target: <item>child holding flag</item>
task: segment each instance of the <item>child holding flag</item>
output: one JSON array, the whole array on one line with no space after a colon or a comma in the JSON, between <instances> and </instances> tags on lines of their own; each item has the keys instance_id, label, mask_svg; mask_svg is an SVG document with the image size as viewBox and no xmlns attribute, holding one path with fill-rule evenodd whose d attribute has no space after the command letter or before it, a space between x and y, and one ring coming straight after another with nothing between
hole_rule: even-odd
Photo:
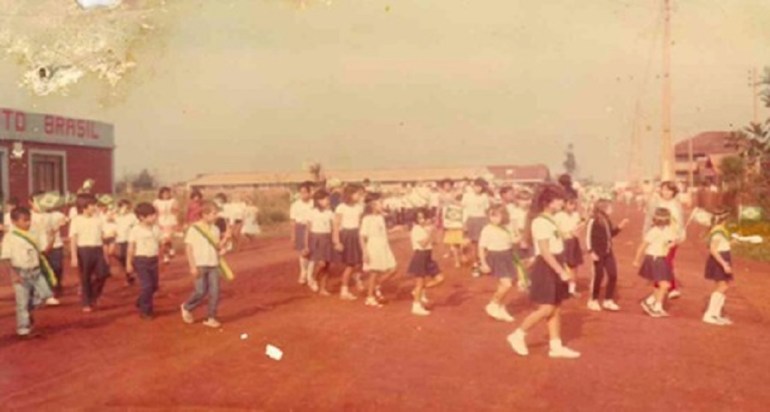
<instances>
[{"instance_id":1,"label":"child holding flag","mask_svg":"<svg viewBox=\"0 0 770 412\"><path fill-rule=\"evenodd\" d=\"M218 208L213 202L204 202L201 209L202 215L201 219L189 228L185 237L186 251L190 273L193 277L194 291L190 298L181 307L181 313L183 321L188 324L195 323L192 311L201 304L204 298L208 294L208 305L207 320L202 324L212 328L219 328L222 324L216 319L219 301L219 277L223 276L232 280L232 273L221 256L224 252L229 240L228 236L220 237L220 231L215 224L218 217Z\"/></svg>"},{"instance_id":2,"label":"child holding flag","mask_svg":"<svg viewBox=\"0 0 770 412\"><path fill-rule=\"evenodd\" d=\"M16 207L11 212L10 216L14 229L3 237L1 257L4 263L4 267L10 272L16 299L17 333L20 337L31 337L34 322L30 312L48 298L53 296L46 280L55 286L56 280L36 241L28 232L31 225L31 213L29 209L22 207Z\"/></svg>"}]
</instances>

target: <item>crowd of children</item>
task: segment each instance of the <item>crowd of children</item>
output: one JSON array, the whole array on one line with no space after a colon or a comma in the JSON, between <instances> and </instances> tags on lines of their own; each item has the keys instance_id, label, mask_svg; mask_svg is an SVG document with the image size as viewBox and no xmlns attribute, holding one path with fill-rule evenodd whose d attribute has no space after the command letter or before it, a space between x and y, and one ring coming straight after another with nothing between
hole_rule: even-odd
<instances>
[{"instance_id":1,"label":"crowd of children","mask_svg":"<svg viewBox=\"0 0 770 412\"><path fill-rule=\"evenodd\" d=\"M561 338L561 304L567 298L580 296L576 282L586 256L593 272L586 306L593 311L620 311L616 298L618 266L613 250L613 240L628 223L626 219L616 225L612 221L612 199L581 197L568 179L560 179L560 185L543 184L535 190L508 186L495 189L482 178L463 185L445 179L434 188L410 186L406 195L387 195L358 184L320 186L310 182L302 183L290 208L291 244L298 260L299 282L321 296L331 296L329 279L335 266L342 268L338 294L341 300L354 301L365 291L365 306L382 307L387 301L382 288L396 274L398 264L389 242L389 233L406 227L413 253L404 271L414 279L412 315L430 316L431 306L427 291L445 281L434 248L439 247L457 268L468 265L473 278L488 274L497 278L497 287L483 310L490 318L503 322L515 322L506 301L515 284L527 291L538 309L527 315L507 340L518 355L527 356L526 334L543 320L548 326L551 358L578 358L580 354L564 345ZM65 229L68 235L70 263L78 270L82 312L96 311L114 259L124 270L127 284L140 283L136 306L143 320L154 317L153 297L158 288L160 266L174 258L174 237L184 227L183 241L194 293L179 308L185 323L195 322L193 311L208 298L208 308L203 325L216 328L222 325L217 317L221 277L231 276L222 255L239 247L242 238L258 234L257 209L248 198L229 203L224 193L207 202L197 190L191 194L183 226L178 219L180 209L169 188L162 188L156 201L132 206L129 201L93 196L86 188L76 196L68 217L62 211L65 200L53 193L31 195L28 205L11 204L5 217L2 256L13 282L17 305L17 334L28 337L33 330L32 308L42 304L56 306L62 291ZM676 287L673 261L677 245L682 244L686 232L681 205L676 202L676 187L666 182L661 185L659 200L652 201L643 239L633 262L653 287L652 293L641 301L642 310L654 318L668 317L665 307ZM716 325L732 324L724 315L725 294L733 277L730 253L731 237L725 226L727 212L716 211L709 238L706 277L717 283L702 321ZM585 251L579 240L585 232ZM602 283L607 282L602 300Z\"/></svg>"}]
</instances>

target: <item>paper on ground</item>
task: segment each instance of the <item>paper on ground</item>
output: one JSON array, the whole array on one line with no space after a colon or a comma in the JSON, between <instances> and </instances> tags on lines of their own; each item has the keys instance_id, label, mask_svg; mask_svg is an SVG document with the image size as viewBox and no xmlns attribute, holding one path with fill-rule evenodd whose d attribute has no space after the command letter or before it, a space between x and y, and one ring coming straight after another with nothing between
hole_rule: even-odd
<instances>
[{"instance_id":1,"label":"paper on ground","mask_svg":"<svg viewBox=\"0 0 770 412\"><path fill-rule=\"evenodd\" d=\"M277 361L281 360L283 356L283 352L278 348L272 345L268 344L266 347L266 355L272 359L277 360Z\"/></svg>"}]
</instances>

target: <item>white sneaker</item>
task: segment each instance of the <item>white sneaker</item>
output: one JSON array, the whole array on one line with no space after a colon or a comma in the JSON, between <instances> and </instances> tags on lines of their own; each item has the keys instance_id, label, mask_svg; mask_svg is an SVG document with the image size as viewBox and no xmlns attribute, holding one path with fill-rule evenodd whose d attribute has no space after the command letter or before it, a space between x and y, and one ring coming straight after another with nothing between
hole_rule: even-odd
<instances>
[{"instance_id":1,"label":"white sneaker","mask_svg":"<svg viewBox=\"0 0 770 412\"><path fill-rule=\"evenodd\" d=\"M708 324L720 326L726 326L726 324L721 320L719 316L706 314L702 317L703 322Z\"/></svg>"},{"instance_id":2,"label":"white sneaker","mask_svg":"<svg viewBox=\"0 0 770 412\"><path fill-rule=\"evenodd\" d=\"M307 275L306 273L301 273L299 277L298 282L301 285L303 285L307 283L308 282Z\"/></svg>"},{"instance_id":3,"label":"white sneaker","mask_svg":"<svg viewBox=\"0 0 770 412\"><path fill-rule=\"evenodd\" d=\"M314 280L310 279L307 284L307 285L312 292L317 293L318 293L320 288L319 287L318 283Z\"/></svg>"},{"instance_id":4,"label":"white sneaker","mask_svg":"<svg viewBox=\"0 0 770 412\"><path fill-rule=\"evenodd\" d=\"M620 311L620 307L612 300L605 300L603 303L602 307L607 310L615 312Z\"/></svg>"},{"instance_id":5,"label":"white sneaker","mask_svg":"<svg viewBox=\"0 0 770 412\"><path fill-rule=\"evenodd\" d=\"M194 323L194 319L193 314L189 311L185 309L184 304L180 306L181 314L182 318L185 323L190 324Z\"/></svg>"},{"instance_id":6,"label":"white sneaker","mask_svg":"<svg viewBox=\"0 0 770 412\"><path fill-rule=\"evenodd\" d=\"M350 290L344 289L340 292L340 299L348 301L352 301L357 299L357 297L351 293L350 294Z\"/></svg>"},{"instance_id":7,"label":"white sneaker","mask_svg":"<svg viewBox=\"0 0 770 412\"><path fill-rule=\"evenodd\" d=\"M599 312L603 311L601 306L597 300L589 300L587 304L587 308L592 311Z\"/></svg>"},{"instance_id":8,"label":"white sneaker","mask_svg":"<svg viewBox=\"0 0 770 412\"><path fill-rule=\"evenodd\" d=\"M165 264L169 264L171 260L170 261L169 255L168 257L167 255L163 257L163 263Z\"/></svg>"},{"instance_id":9,"label":"white sneaker","mask_svg":"<svg viewBox=\"0 0 770 412\"><path fill-rule=\"evenodd\" d=\"M682 296L681 292L677 289L676 289L669 291L668 295L667 295L669 299L677 299L681 297Z\"/></svg>"},{"instance_id":10,"label":"white sneaker","mask_svg":"<svg viewBox=\"0 0 770 412\"><path fill-rule=\"evenodd\" d=\"M496 320L500 320L498 318L498 305L492 302L491 302L487 304L485 308L485 313L486 311L487 315Z\"/></svg>"},{"instance_id":11,"label":"white sneaker","mask_svg":"<svg viewBox=\"0 0 770 412\"><path fill-rule=\"evenodd\" d=\"M378 300L384 300L385 298L383 293L382 292L380 287L376 287L374 292L375 296Z\"/></svg>"},{"instance_id":12,"label":"white sneaker","mask_svg":"<svg viewBox=\"0 0 770 412\"><path fill-rule=\"evenodd\" d=\"M365 301L365 305L368 306L381 308L383 306L376 298L372 297L367 297Z\"/></svg>"},{"instance_id":13,"label":"white sneaker","mask_svg":"<svg viewBox=\"0 0 770 412\"><path fill-rule=\"evenodd\" d=\"M504 322L514 322L515 318L511 315L503 305L498 305L498 317L497 319Z\"/></svg>"},{"instance_id":14,"label":"white sneaker","mask_svg":"<svg viewBox=\"0 0 770 412\"><path fill-rule=\"evenodd\" d=\"M521 356L528 356L529 354L528 348L524 339L524 336L515 332L506 337L508 342L515 353Z\"/></svg>"},{"instance_id":15,"label":"white sneaker","mask_svg":"<svg viewBox=\"0 0 770 412\"><path fill-rule=\"evenodd\" d=\"M472 277L477 278L478 278L482 275L481 274L480 268L476 267L474 267L472 271Z\"/></svg>"},{"instance_id":16,"label":"white sneaker","mask_svg":"<svg viewBox=\"0 0 770 412\"><path fill-rule=\"evenodd\" d=\"M723 316L718 316L719 320L725 325L728 326L733 325L733 321L732 320L728 318Z\"/></svg>"},{"instance_id":17,"label":"white sneaker","mask_svg":"<svg viewBox=\"0 0 770 412\"><path fill-rule=\"evenodd\" d=\"M570 359L578 359L581 355L580 353L564 346L557 348L553 348L549 350L549 358Z\"/></svg>"},{"instance_id":18,"label":"white sneaker","mask_svg":"<svg viewBox=\"0 0 770 412\"><path fill-rule=\"evenodd\" d=\"M207 320L203 322L203 325L212 328L219 328L222 326L220 322L213 318L208 318Z\"/></svg>"},{"instance_id":19,"label":"white sneaker","mask_svg":"<svg viewBox=\"0 0 770 412\"><path fill-rule=\"evenodd\" d=\"M413 315L422 316L426 316L430 315L430 311L424 308L421 304L417 303L413 303L411 312Z\"/></svg>"},{"instance_id":20,"label":"white sneaker","mask_svg":"<svg viewBox=\"0 0 770 412\"><path fill-rule=\"evenodd\" d=\"M45 300L46 307L47 306L58 306L62 303L56 298L54 297L50 297Z\"/></svg>"}]
</instances>

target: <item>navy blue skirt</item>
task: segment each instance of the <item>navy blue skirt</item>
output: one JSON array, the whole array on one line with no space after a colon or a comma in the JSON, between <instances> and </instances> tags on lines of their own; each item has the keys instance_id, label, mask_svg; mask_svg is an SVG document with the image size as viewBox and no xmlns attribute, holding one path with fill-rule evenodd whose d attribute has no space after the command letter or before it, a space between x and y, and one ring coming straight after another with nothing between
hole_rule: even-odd
<instances>
[{"instance_id":1,"label":"navy blue skirt","mask_svg":"<svg viewBox=\"0 0 770 412\"><path fill-rule=\"evenodd\" d=\"M502 251L487 251L487 255L486 259L491 271L492 275L503 278L513 278L517 276L517 271L515 266L513 249Z\"/></svg>"},{"instance_id":2,"label":"navy blue skirt","mask_svg":"<svg viewBox=\"0 0 770 412\"><path fill-rule=\"evenodd\" d=\"M363 254L360 243L359 229L344 229L340 231L340 242L343 247L343 252L335 252L335 261L351 267L360 266L363 264Z\"/></svg>"},{"instance_id":3,"label":"navy blue skirt","mask_svg":"<svg viewBox=\"0 0 770 412\"><path fill-rule=\"evenodd\" d=\"M562 280L558 274L547 263L542 256L537 256L530 270L530 299L536 304L558 305L570 296L568 283ZM564 264L564 258L563 254L555 255L556 260L561 264Z\"/></svg>"},{"instance_id":4,"label":"navy blue skirt","mask_svg":"<svg viewBox=\"0 0 770 412\"><path fill-rule=\"evenodd\" d=\"M437 263L432 259L432 250L418 250L414 252L408 268L408 273L413 276L418 277L432 277L440 274L440 269Z\"/></svg>"},{"instance_id":5,"label":"navy blue skirt","mask_svg":"<svg viewBox=\"0 0 770 412\"><path fill-rule=\"evenodd\" d=\"M584 263L583 254L580 244L579 240L573 237L564 240L564 252L565 264L570 268L576 268Z\"/></svg>"},{"instance_id":6,"label":"navy blue skirt","mask_svg":"<svg viewBox=\"0 0 770 412\"><path fill-rule=\"evenodd\" d=\"M317 262L331 262L333 255L333 248L332 235L329 233L313 233L311 232L309 236L309 242L310 260Z\"/></svg>"},{"instance_id":7,"label":"navy blue skirt","mask_svg":"<svg viewBox=\"0 0 770 412\"><path fill-rule=\"evenodd\" d=\"M295 224L295 231L294 236L295 234L294 250L300 252L305 249L305 239L307 231L307 225L303 224Z\"/></svg>"},{"instance_id":8,"label":"navy blue skirt","mask_svg":"<svg viewBox=\"0 0 770 412\"><path fill-rule=\"evenodd\" d=\"M709 255L709 257L706 263L705 272L705 278L710 280L719 281L733 281L733 275L725 272L722 266L713 256ZM730 252L720 252L721 257L732 266L732 260Z\"/></svg>"},{"instance_id":9,"label":"navy blue skirt","mask_svg":"<svg viewBox=\"0 0 770 412\"><path fill-rule=\"evenodd\" d=\"M673 275L670 267L667 263L664 257L654 257L650 255L646 255L643 263L639 271L639 275L644 278L654 282L667 281L669 282L673 280Z\"/></svg>"}]
</instances>

